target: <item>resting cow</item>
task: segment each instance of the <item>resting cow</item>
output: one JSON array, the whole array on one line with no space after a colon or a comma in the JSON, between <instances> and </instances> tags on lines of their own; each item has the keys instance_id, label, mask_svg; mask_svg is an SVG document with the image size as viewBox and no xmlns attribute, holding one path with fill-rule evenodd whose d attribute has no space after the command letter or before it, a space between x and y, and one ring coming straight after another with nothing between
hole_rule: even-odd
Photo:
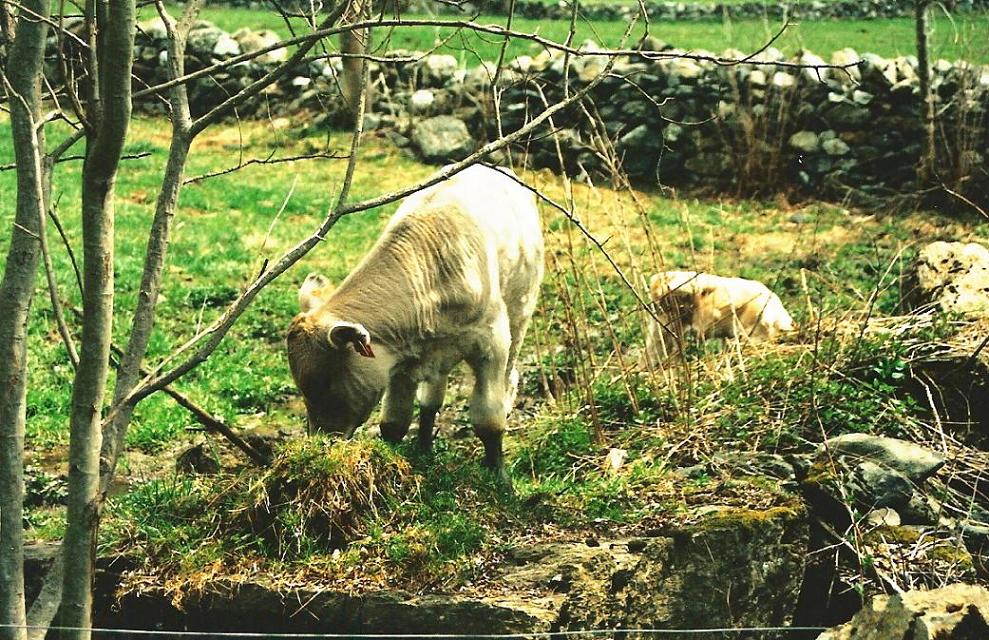
<instances>
[{"instance_id":1,"label":"resting cow","mask_svg":"<svg viewBox=\"0 0 989 640\"><path fill-rule=\"evenodd\" d=\"M650 292L659 322L651 321L647 330L645 360L649 366L657 366L674 350L668 346L682 339L685 330L693 330L701 339L736 336L754 340L774 340L781 334L795 331L795 324L779 298L760 282L691 271L671 271L655 274L650 281Z\"/></svg>"},{"instance_id":2,"label":"resting cow","mask_svg":"<svg viewBox=\"0 0 989 640\"><path fill-rule=\"evenodd\" d=\"M448 374L455 365L465 360L476 376L470 403L470 420L485 449L485 463L505 482L510 482L503 466L502 440L518 381L515 362L536 302L543 271L543 243L535 197L504 170L475 165L434 186L410 196L402 204L368 254L334 292L323 277L309 274L299 292L300 313L292 320L286 344L292 375L306 402L309 429L352 434L383 398L381 437L397 443L406 435L412 419L414 396L420 403L418 445L425 450L431 449L436 415L443 404Z\"/></svg>"}]
</instances>

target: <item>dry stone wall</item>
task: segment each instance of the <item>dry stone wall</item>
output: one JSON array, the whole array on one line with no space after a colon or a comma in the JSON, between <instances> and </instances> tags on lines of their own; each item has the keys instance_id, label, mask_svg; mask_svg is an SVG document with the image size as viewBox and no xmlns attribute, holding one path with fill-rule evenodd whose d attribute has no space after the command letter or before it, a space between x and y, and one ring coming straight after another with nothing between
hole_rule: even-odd
<instances>
[{"instance_id":1,"label":"dry stone wall","mask_svg":"<svg viewBox=\"0 0 989 640\"><path fill-rule=\"evenodd\" d=\"M642 54L618 59L610 76L596 87L584 104L554 118L562 159L547 127L523 142L528 164L594 177L618 168L640 183L742 193L794 191L819 197L842 198L852 193L880 199L914 190L923 137L916 59L908 56L890 59L845 48L824 59L807 51L789 59L772 47L745 64L719 64L710 58L738 59L742 52L699 53L703 59L676 58L677 50L654 39L641 43ZM465 69L455 56L393 51L394 62L373 63L374 105L366 125L440 164L470 152L478 142L518 129L548 104L584 86L606 65L605 57L524 56L513 60L497 78L503 91L497 111L491 98L492 64ZM937 59L932 74L938 114L938 177L976 203L989 203L989 179L984 154L989 145L989 67ZM333 123L341 108L338 86L339 61L330 59L300 63L270 89L238 110L238 117L290 116L309 127ZM278 41L277 33L242 30L230 35L208 23L200 23L190 37L187 65L189 72ZM277 50L193 82L191 94L193 113L204 113L284 60L285 50ZM135 72L142 87L164 82L165 35L160 23L147 23L137 38ZM147 112L164 112L168 107L164 97L151 95L136 106ZM464 128L447 119L442 128L425 121L437 116L452 116L464 122ZM449 139L449 150L428 136L429 124ZM595 44L586 42L583 49L594 52ZM815 67L794 69L792 62Z\"/></svg>"},{"instance_id":2,"label":"dry stone wall","mask_svg":"<svg viewBox=\"0 0 989 640\"><path fill-rule=\"evenodd\" d=\"M792 2L747 1L739 2L681 2L646 0L644 4L651 21L668 21L759 18L766 17L775 18L788 17L807 20L838 18L864 19L913 16L913 3L899 0L815 0ZM394 3L405 13L468 15L479 13L501 15L507 14L510 3L506 0L469 0L454 2L442 2L435 0L405 0ZM515 15L535 19L570 19L573 4L567 0L515 0ZM614 0L610 2L581 2L578 8L582 17L593 20L626 20L639 11L639 3ZM948 3L952 12L975 11L989 9L989 0L954 0ZM215 4L254 9L271 9L271 4L266 0L217 0ZM296 0L292 2L279 3L287 9L307 13L312 11L313 4L307 0ZM317 5L318 10L329 9L330 4Z\"/></svg>"}]
</instances>

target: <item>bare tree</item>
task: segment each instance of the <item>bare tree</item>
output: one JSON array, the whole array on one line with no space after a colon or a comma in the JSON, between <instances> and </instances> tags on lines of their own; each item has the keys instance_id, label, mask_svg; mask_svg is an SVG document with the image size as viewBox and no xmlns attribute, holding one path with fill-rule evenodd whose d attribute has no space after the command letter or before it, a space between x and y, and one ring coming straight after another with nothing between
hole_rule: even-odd
<instances>
[{"instance_id":1,"label":"bare tree","mask_svg":"<svg viewBox=\"0 0 989 640\"><path fill-rule=\"evenodd\" d=\"M64 575L62 601L62 624L74 629L68 636L83 639L89 637L97 527L101 508L99 489L102 428L101 411L108 374L113 314L114 191L118 168L131 114L131 71L136 9L134 0L89 1L86 6L85 16L90 42L96 44L89 52L89 97L86 113L86 150L82 178L83 266L84 281L82 329L80 359L73 386L70 426L67 525L63 546Z\"/></svg>"},{"instance_id":2,"label":"bare tree","mask_svg":"<svg viewBox=\"0 0 989 640\"><path fill-rule=\"evenodd\" d=\"M149 235L139 296L131 323L131 332L127 347L121 358L114 394L114 403L119 402L141 377L141 368L151 334L171 228L176 209L186 162L193 139L191 115L186 85L179 83L169 90L172 135L168 157ZM160 1L157 6L169 36L168 53L168 72L170 81L185 75L185 51L188 34L203 4L202 0L193 0L187 4L182 17L178 23L169 15ZM101 458L102 489L105 494L112 477L133 412L133 406L127 406L106 424Z\"/></svg>"},{"instance_id":3,"label":"bare tree","mask_svg":"<svg viewBox=\"0 0 989 640\"><path fill-rule=\"evenodd\" d=\"M48 0L27 0L16 26L16 36L11 48L4 80L5 89L10 101L12 135L17 166L17 199L16 212L3 280L0 284L0 626L0 638L26 639L26 619L23 572L23 464L27 379L27 325L40 253L39 238L45 210L42 186L42 164L43 142L39 129L41 114L41 78L50 4ZM5 39L15 31L6 10L0 15Z\"/></svg>"}]
</instances>

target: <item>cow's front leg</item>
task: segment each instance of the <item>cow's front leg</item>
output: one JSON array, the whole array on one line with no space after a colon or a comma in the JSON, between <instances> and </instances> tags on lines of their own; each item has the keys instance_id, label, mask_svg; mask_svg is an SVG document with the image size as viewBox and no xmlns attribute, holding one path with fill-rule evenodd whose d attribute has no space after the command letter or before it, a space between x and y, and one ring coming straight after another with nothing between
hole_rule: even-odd
<instances>
[{"instance_id":1,"label":"cow's front leg","mask_svg":"<svg viewBox=\"0 0 989 640\"><path fill-rule=\"evenodd\" d=\"M446 373L421 383L418 390L419 412L419 424L418 443L420 451L427 452L432 450L436 417L444 402L448 378Z\"/></svg>"},{"instance_id":2,"label":"cow's front leg","mask_svg":"<svg viewBox=\"0 0 989 640\"><path fill-rule=\"evenodd\" d=\"M475 433L482 442L485 450L484 465L494 472L502 484L511 490L511 480L504 465L503 439L506 428L506 413L507 415L505 370L507 363L507 353L491 356L472 364L475 376L475 384L470 405L470 416Z\"/></svg>"},{"instance_id":3,"label":"cow's front leg","mask_svg":"<svg viewBox=\"0 0 989 640\"><path fill-rule=\"evenodd\" d=\"M405 375L396 375L390 379L383 401L382 418L380 426L381 435L384 440L395 443L400 442L408 432L413 416L413 404L416 388L415 383Z\"/></svg>"}]
</instances>

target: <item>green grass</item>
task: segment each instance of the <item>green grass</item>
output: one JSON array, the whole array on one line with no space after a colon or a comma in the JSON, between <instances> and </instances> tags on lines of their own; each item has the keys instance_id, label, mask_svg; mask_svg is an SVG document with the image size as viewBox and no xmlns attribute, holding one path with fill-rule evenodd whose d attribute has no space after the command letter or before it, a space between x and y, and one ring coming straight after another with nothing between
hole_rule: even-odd
<instances>
[{"instance_id":1,"label":"green grass","mask_svg":"<svg viewBox=\"0 0 989 640\"><path fill-rule=\"evenodd\" d=\"M826 58L833 51L847 47L884 56L911 55L915 52L914 22L908 18L872 20L817 20L792 24L774 45L790 56L806 48ZM702 21L654 22L650 28L651 34L675 46L686 49L702 49L719 53L730 47L749 52L758 49L780 30L782 24L773 20ZM456 55L465 65L474 66L481 60L496 61L503 41L494 36L438 27L403 27L377 31L374 36L375 46L382 50L392 49L431 50ZM938 14L933 18L932 57L952 60L962 58L977 62L989 62L989 47L984 36L989 30L989 14L960 14L949 19ZM281 18L269 10L205 9L202 17L231 32L243 27L273 29L286 37L289 31ZM621 22L578 20L574 42L579 43L589 38L607 46L618 46L626 25ZM566 41L569 29L569 21L535 20L518 17L513 20L513 30L531 32L559 42ZM509 43L508 57L540 53L540 46L516 38ZM477 23L505 25L505 16L483 15L476 18ZM641 26L632 35L633 44L643 33ZM297 23L301 34L306 26Z\"/></svg>"},{"instance_id":2,"label":"green grass","mask_svg":"<svg viewBox=\"0 0 989 640\"><path fill-rule=\"evenodd\" d=\"M258 271L265 259L276 257L315 228L330 203L343 169L339 161L332 167L311 163L304 172L256 167L185 188L169 254L168 268L148 361L160 360L195 333L197 327L210 322ZM246 415L263 425L267 415L283 406L291 385L283 355L283 329L296 311L295 290L308 271L315 269L338 281L367 249L392 207L344 219L334 230L338 248L320 247L260 297L212 359L177 385L212 412L231 420ZM125 162L118 182L115 343L125 344L143 262L143 250L167 147L160 121L138 119L133 122L128 150L150 151L151 157ZM32 381L28 396L29 440L39 447L66 443L66 420L72 373L55 330L47 296L38 290L30 323ZM344 137L319 135L298 141L251 123L241 132L225 127L220 137L205 136L190 164L189 176L237 164L240 133L245 135L244 157L267 156L273 151L287 154L289 149L344 148ZM165 397L153 397L139 407L129 441L152 452L182 433L191 421ZM60 215L81 259L78 201L79 163L61 165L53 187ZM431 170L400 158L395 151L372 148L368 155L377 153L354 183L355 199L380 193L382 185L375 168L387 166L408 178L427 175ZM67 254L52 231L52 245L60 290L71 306L81 305ZM0 201L14 203L15 188L13 171L0 174ZM0 249L5 250L13 207L0 211ZM9 162L12 152L6 126L0 141L0 162ZM279 219L274 218L294 186L294 191Z\"/></svg>"},{"instance_id":3,"label":"green grass","mask_svg":"<svg viewBox=\"0 0 989 640\"><path fill-rule=\"evenodd\" d=\"M924 410L902 394L903 345L869 342L854 353L835 343L833 360L850 364L840 375L809 363L814 333L805 329L799 344L748 356L734 377L717 374L732 350L719 343L689 345L696 383L689 393L639 375L620 376L615 361L642 345L642 321L633 297L598 253L556 212L544 207L549 267L538 311L523 356L529 372L523 389L534 406L514 415L508 453L518 492L517 500L500 494L479 464L477 440L439 439L434 456L417 456L410 444L393 451L376 442L356 445L373 449L377 466L409 459L417 490L394 494L362 522L349 546L335 547L306 529L300 512L281 513L280 531L304 534L267 538L242 522L218 519L240 512L254 494L258 472L207 480L170 476L174 450L195 440L185 432L194 421L160 394L140 404L127 445L153 456L154 469L131 467L131 477L146 480L110 505L106 548L134 552L190 583L261 566L273 576L300 570L317 580L343 576L359 587L415 581L423 588L457 584L474 576L512 544L545 527L566 536L614 534L686 517L690 504L773 505L782 498L757 482L699 474L683 483L669 472L720 450L793 451L820 437L819 430L893 432L924 418ZM899 297L897 279L919 244L929 239L985 236L973 220L924 212L899 217L866 215L829 204L739 200L670 199L657 192L638 193L639 210L628 194L576 184L571 195L585 224L636 283L658 269L696 269L763 280L778 292L799 323L811 328L816 313L829 320L872 307L879 314L895 313ZM149 361L154 366L217 315L269 258L276 257L315 227L343 179L341 160L251 168L186 187L182 194ZM394 206L345 218L322 245L261 295L209 360L175 386L243 431L302 431L303 413L284 358L283 333L296 309L296 288L310 270L340 282L372 243ZM150 157L125 162L118 184L115 342L124 344L141 272L143 249L169 140L162 120L135 118L127 151L149 151ZM72 378L40 281L30 322L29 454L62 465ZM220 125L205 134L194 149L188 175L230 167L243 158L345 149L347 137L336 133L290 133L263 122ZM433 172L372 136L355 177L353 199L367 198L410 183ZM53 188L70 240L79 251L79 164L61 165ZM32 538L51 538L60 534L59 510L46 503L28 514ZM73 306L80 303L65 251L52 236L60 291ZM306 461L301 469L326 474L318 458L325 441L295 439L287 446ZM539 172L524 175L558 201L567 199L558 178ZM537 364L560 389L555 407L542 403ZM629 460L617 475L601 469L612 447L627 450ZM452 397L441 420L464 424L463 389ZM0 203L15 202L14 174L0 172ZM14 207L0 208L0 251L5 250ZM13 157L7 126L0 138L0 164ZM64 132L55 128L48 140L53 145ZM210 538L220 524L226 536Z\"/></svg>"},{"instance_id":4,"label":"green grass","mask_svg":"<svg viewBox=\"0 0 989 640\"><path fill-rule=\"evenodd\" d=\"M759 202L670 201L654 194L647 198L648 216L666 268L691 268L764 280L780 293L799 323L807 320L807 300L828 315L865 307L873 297L878 313L894 312L899 296L897 277L911 255L918 231L928 225L927 218L864 218L824 204L800 209L801 222L792 222L793 210ZM342 162L301 163L295 167L255 167L188 187L183 191L148 363L153 366L211 321L257 272L265 259L276 257L315 227L341 178ZM179 389L225 420L253 428L298 427L298 409L283 352L283 331L296 310L295 290L308 271L319 271L338 283L371 243L394 206L345 218L332 232L331 242L318 248L259 297L210 360L177 383ZM115 343L125 344L142 265L142 254L167 143L159 120L136 119L129 148L150 151L151 157L125 162L118 185ZM31 381L28 398L28 439L34 449L64 444L72 377L40 280L31 318ZM536 329L556 344L569 332L562 293L601 286L609 311L605 314L594 297L582 301L586 317L599 326L617 321L619 334L630 345L642 344L638 316L614 311L635 308L634 299L592 249L577 247L575 258L592 262L600 283L586 282L587 273L551 265ZM322 148L342 149L346 139L336 134L293 137L260 123L220 127L203 137L192 157L189 175L234 165L239 157L262 157ZM630 205L618 195L577 185L575 193L593 231L600 237L631 235L634 249L616 256L629 272L648 274L658 269L637 228L614 217ZM369 197L427 175L431 170L372 140L356 178L353 198ZM160 451L195 423L166 397L156 395L139 405L128 442L148 452ZM71 241L79 253L78 162L60 166L53 189ZM52 242L60 291L70 305L79 306L79 296L65 251L53 234ZM550 243L563 247L569 227L554 213L545 211ZM14 174L0 173L0 200L14 202ZM589 338L595 349L612 349L611 334L599 331ZM578 352L568 350L545 361L572 368ZM0 137L0 163L13 155L7 135ZM607 422L626 422L628 414L620 410L599 418ZM7 234L13 210L0 210L0 228ZM545 187L559 196L559 185L551 181ZM274 218L291 191L281 217ZM0 236L0 249L6 248L6 235ZM955 234L965 234L961 221Z\"/></svg>"}]
</instances>

